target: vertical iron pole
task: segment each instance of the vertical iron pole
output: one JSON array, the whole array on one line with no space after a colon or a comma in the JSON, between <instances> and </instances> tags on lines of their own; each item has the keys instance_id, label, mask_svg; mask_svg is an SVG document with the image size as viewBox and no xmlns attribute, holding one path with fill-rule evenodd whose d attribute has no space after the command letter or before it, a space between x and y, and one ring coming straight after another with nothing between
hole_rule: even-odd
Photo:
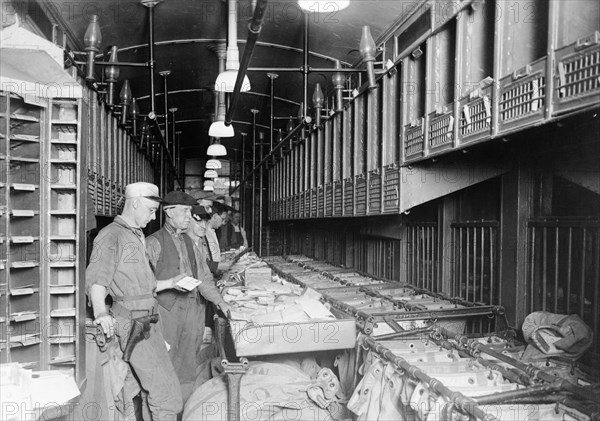
<instances>
[{"instance_id":1,"label":"vertical iron pole","mask_svg":"<svg viewBox=\"0 0 600 421\"><path fill-rule=\"evenodd\" d=\"M256 196L255 192L256 188L256 174L254 170L256 167L256 149L257 145L256 138L256 115L259 111L255 109L250 110L253 114L253 134L252 132L253 139L252 166L253 170L252 177L252 187L251 191L252 199L252 232L253 246L257 245L256 244ZM260 252L255 249L255 252Z\"/></svg>"},{"instance_id":2,"label":"vertical iron pole","mask_svg":"<svg viewBox=\"0 0 600 421\"><path fill-rule=\"evenodd\" d=\"M270 80L270 150L273 150L274 142L274 79L278 78L278 74L274 73L266 73Z\"/></svg>"},{"instance_id":3,"label":"vertical iron pole","mask_svg":"<svg viewBox=\"0 0 600 421\"><path fill-rule=\"evenodd\" d=\"M241 176L239 186L240 203L241 221L242 227L246 227L246 221L247 221L245 209L245 202L246 204L245 195L246 190L245 187L245 183L243 187L242 184L245 179L245 157L246 159L245 149L246 139L247 133L241 133L242 139L241 162Z\"/></svg>"},{"instance_id":4,"label":"vertical iron pole","mask_svg":"<svg viewBox=\"0 0 600 421\"><path fill-rule=\"evenodd\" d=\"M307 114L308 100L308 81L309 67L308 63L309 53L309 14L305 10L304 15L304 35L303 58L303 64L302 68L303 76L303 102L302 117L306 118Z\"/></svg>"},{"instance_id":5,"label":"vertical iron pole","mask_svg":"<svg viewBox=\"0 0 600 421\"><path fill-rule=\"evenodd\" d=\"M166 192L166 189L170 188L170 182L167 178L165 173L166 167L165 162L165 158L167 155L165 148L170 152L171 152L169 123L168 112L168 87L167 78L171 72L169 71L158 72L163 77L164 97L164 113L165 133L164 138L165 142L161 146L161 191Z\"/></svg>"},{"instance_id":6,"label":"vertical iron pole","mask_svg":"<svg viewBox=\"0 0 600 421\"><path fill-rule=\"evenodd\" d=\"M154 17L153 13L154 7L157 4L153 2L149 2L144 4L148 9L149 13L149 38L148 42L149 54L149 69L150 91L151 108L151 112L155 112L155 97L154 74L155 67L154 54Z\"/></svg>"},{"instance_id":7,"label":"vertical iron pole","mask_svg":"<svg viewBox=\"0 0 600 421\"><path fill-rule=\"evenodd\" d=\"M258 244L259 248L258 253L262 258L262 248L263 230L262 232L263 224L263 206L264 170L264 166L259 167L259 205L258 214L259 218L258 229ZM260 147L259 151L260 155L260 162L262 162L264 155L264 132L260 132L259 135Z\"/></svg>"}]
</instances>

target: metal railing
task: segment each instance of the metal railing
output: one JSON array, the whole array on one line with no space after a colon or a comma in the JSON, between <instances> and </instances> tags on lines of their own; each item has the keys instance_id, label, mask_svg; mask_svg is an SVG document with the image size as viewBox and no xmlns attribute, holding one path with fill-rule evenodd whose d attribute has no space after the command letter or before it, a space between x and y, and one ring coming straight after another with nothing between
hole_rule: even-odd
<instances>
[{"instance_id":1,"label":"metal railing","mask_svg":"<svg viewBox=\"0 0 600 421\"><path fill-rule=\"evenodd\" d=\"M421 222L407 225L407 245L406 249L407 269L407 282L418 287L427 289L433 292L441 292L441 283L439 277L438 227L436 222Z\"/></svg>"},{"instance_id":2,"label":"metal railing","mask_svg":"<svg viewBox=\"0 0 600 421\"><path fill-rule=\"evenodd\" d=\"M498 235L499 221L467 221L465 222L456 222L451 224L453 245L451 291L452 295L471 301L489 304L498 304Z\"/></svg>"},{"instance_id":3,"label":"metal railing","mask_svg":"<svg viewBox=\"0 0 600 421\"><path fill-rule=\"evenodd\" d=\"M528 225L528 298L527 303L528 313L539 310L562 314L578 314L594 331L598 332L600 321L599 303L600 299L600 219L544 219L542 220L529 220ZM596 336L594 346L596 352L600 347L600 342Z\"/></svg>"}]
</instances>

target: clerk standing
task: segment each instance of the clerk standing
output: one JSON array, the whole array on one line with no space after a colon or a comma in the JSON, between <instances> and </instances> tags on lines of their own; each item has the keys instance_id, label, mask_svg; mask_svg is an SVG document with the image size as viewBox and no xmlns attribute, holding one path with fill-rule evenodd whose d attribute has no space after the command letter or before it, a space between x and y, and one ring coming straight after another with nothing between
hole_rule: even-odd
<instances>
[{"instance_id":1,"label":"clerk standing","mask_svg":"<svg viewBox=\"0 0 600 421\"><path fill-rule=\"evenodd\" d=\"M204 310L199 293L207 300L212 302L226 313L229 307L212 281L212 275L208 272L199 270L193 244L189 237L182 234L187 229L191 220L191 206L196 203L194 198L182 191L174 191L165 196L163 209L166 217L164 227L147 239L147 252L157 280L169 280L174 281L188 275L203 281L196 289L189 291L169 290L158 294L159 310L165 338L170 347L169 354L181 385L184 403L192 392L196 377L197 361L196 356L201 346L204 326Z\"/></svg>"},{"instance_id":2,"label":"clerk standing","mask_svg":"<svg viewBox=\"0 0 600 421\"><path fill-rule=\"evenodd\" d=\"M141 230L153 219L161 201L158 187L149 183L139 182L125 186L125 203L123 213L100 232L94 241L93 251L86 272L86 286L93 308L96 324L100 325L108 338L116 335L121 349L125 349L129 337L131 322L134 318L155 314L157 305L153 292L173 288L173 284L166 282L157 282L149 263L145 250L146 238ZM160 324L152 324L149 337L138 343L130 357L129 363L141 387L148 395L148 402L153 420L175 421L178 413L182 410L182 397L174 370L167 353ZM113 298L113 305L109 312L105 304L105 299L108 294ZM111 384L112 388L120 389L123 385Z\"/></svg>"}]
</instances>

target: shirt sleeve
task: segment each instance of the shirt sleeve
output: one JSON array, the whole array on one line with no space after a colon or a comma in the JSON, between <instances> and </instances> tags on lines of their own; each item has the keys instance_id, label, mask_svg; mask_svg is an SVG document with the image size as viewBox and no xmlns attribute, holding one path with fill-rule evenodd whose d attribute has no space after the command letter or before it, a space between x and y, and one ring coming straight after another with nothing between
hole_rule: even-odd
<instances>
[{"instance_id":1,"label":"shirt sleeve","mask_svg":"<svg viewBox=\"0 0 600 421\"><path fill-rule=\"evenodd\" d=\"M243 247L246 248L248 247L248 243L245 229L244 228L240 226L240 232L242 236L243 240Z\"/></svg>"},{"instance_id":2,"label":"shirt sleeve","mask_svg":"<svg viewBox=\"0 0 600 421\"><path fill-rule=\"evenodd\" d=\"M161 249L161 244L156 238L152 237L148 237L146 240L146 251L153 270L156 266L160 257Z\"/></svg>"},{"instance_id":3,"label":"shirt sleeve","mask_svg":"<svg viewBox=\"0 0 600 421\"><path fill-rule=\"evenodd\" d=\"M207 258L205 253L198 245L194 244L193 247L196 260L198 276L198 279L203 282L207 281L208 282L213 282L213 276L211 272L207 263Z\"/></svg>"},{"instance_id":4,"label":"shirt sleeve","mask_svg":"<svg viewBox=\"0 0 600 421\"><path fill-rule=\"evenodd\" d=\"M212 279L204 281L197 287L201 295L207 300L217 305L218 305L224 302L224 300L221 294Z\"/></svg>"},{"instance_id":5,"label":"shirt sleeve","mask_svg":"<svg viewBox=\"0 0 600 421\"><path fill-rule=\"evenodd\" d=\"M117 236L109 232L105 233L101 232L94 241L93 248L89 264L86 270L86 289L89 296L89 289L94 285L99 285L108 289L113 282L119 259L119 248Z\"/></svg>"}]
</instances>

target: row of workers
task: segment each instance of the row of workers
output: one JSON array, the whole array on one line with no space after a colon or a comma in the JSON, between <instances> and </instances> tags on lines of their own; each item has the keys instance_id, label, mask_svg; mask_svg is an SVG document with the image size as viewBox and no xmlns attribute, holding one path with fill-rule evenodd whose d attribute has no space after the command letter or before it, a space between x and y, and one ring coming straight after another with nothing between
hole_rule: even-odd
<instances>
[{"instance_id":1,"label":"row of workers","mask_svg":"<svg viewBox=\"0 0 600 421\"><path fill-rule=\"evenodd\" d=\"M142 390L153 420L176 420L186 400L192 393L198 367L207 357L205 339L206 306L208 301L226 316L231 307L223 299L215 283L215 275L229 267L221 260L219 243L215 230L220 229L221 244L226 248L247 245L244 232L239 226L239 214L233 212L232 223L223 224L223 218L228 218L227 209L217 212L218 205L205 198L199 201L182 191L173 191L161 199L157 185L139 182L126 186L124 210L109 225L102 229L94 241L92 254L86 272L87 293L92 305L95 323L101 327L112 345L110 349L116 357L109 361L115 366L108 372L123 373L118 384L111 378L112 390L121 394L121 401L127 404ZM163 228L146 238L142 230L155 217L161 206L164 213ZM137 343L131 352L130 346L133 324L144 321L150 333ZM190 291L181 286L181 281L189 275L201 282ZM158 323L148 323L150 316L158 315ZM107 295L113 299L110 308L106 303Z\"/></svg>"}]
</instances>

